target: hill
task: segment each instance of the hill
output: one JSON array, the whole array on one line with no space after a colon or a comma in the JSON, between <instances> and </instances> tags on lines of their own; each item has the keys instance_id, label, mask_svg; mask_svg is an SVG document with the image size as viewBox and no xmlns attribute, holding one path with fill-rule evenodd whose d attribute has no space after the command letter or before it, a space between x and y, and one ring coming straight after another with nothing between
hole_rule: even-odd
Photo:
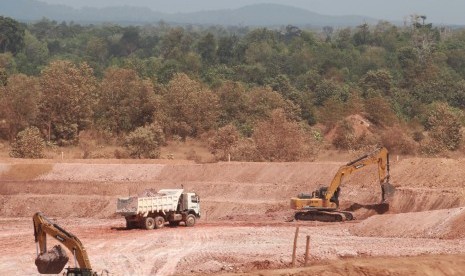
<instances>
[{"instance_id":1,"label":"hill","mask_svg":"<svg viewBox=\"0 0 465 276\"><path fill-rule=\"evenodd\" d=\"M376 19L357 16L330 16L318 14L307 10L284 5L270 4L259 4L246 6L238 9L233 9L170 14L158 12L147 8L126 6L99 8L87 8L77 9L63 5L57 5L49 4L35 0L19 0L15 1L4 1L0 3L0 14L22 21L32 21L39 20L44 17L58 21L71 21L83 23L99 23L103 22L139 24L152 23L163 21L179 24L224 25L269 26L290 25L320 27L328 25L333 26L356 26L364 22L375 23Z\"/></svg>"}]
</instances>

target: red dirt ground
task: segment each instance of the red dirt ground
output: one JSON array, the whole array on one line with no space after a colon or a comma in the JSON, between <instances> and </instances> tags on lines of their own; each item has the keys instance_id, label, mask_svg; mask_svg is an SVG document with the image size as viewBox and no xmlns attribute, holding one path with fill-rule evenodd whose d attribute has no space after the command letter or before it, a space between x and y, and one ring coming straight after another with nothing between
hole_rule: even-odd
<instances>
[{"instance_id":1,"label":"red dirt ground","mask_svg":"<svg viewBox=\"0 0 465 276\"><path fill-rule=\"evenodd\" d=\"M386 214L378 214L372 206L380 201L380 190L377 184L376 168L370 168L356 173L342 185L341 208L354 210L357 221L337 223L303 222L288 222L294 213L289 208L289 198L301 192L309 192L321 185L327 185L342 162L264 163L224 163L198 164L176 161L90 160L0 160L0 275L37 275L34 263L36 252L33 238L32 215L39 210L81 239L87 250L94 268L98 272L108 270L111 275L194 275L236 273L250 273L259 275L458 275L465 270L465 182L465 159L433 159L411 158L397 160L394 156L391 166L391 183L398 188ZM175 188L181 186L202 196L202 218L194 228L180 227L149 231L124 229L124 219L115 215L117 197L139 194L147 189ZM294 232L297 225L301 227L298 243L298 267L303 263L306 235L311 237L310 260L313 266L307 268L291 269L290 265Z\"/></svg>"}]
</instances>

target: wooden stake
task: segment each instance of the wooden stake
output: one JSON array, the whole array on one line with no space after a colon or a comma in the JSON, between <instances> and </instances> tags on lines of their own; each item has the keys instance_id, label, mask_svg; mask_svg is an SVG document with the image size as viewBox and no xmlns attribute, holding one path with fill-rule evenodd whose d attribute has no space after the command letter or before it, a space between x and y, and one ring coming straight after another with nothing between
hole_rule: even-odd
<instances>
[{"instance_id":1,"label":"wooden stake","mask_svg":"<svg viewBox=\"0 0 465 276\"><path fill-rule=\"evenodd\" d=\"M296 256L296 251L298 236L299 230L299 226L296 227L294 242L293 247L292 262L292 266L295 266Z\"/></svg>"},{"instance_id":2,"label":"wooden stake","mask_svg":"<svg viewBox=\"0 0 465 276\"><path fill-rule=\"evenodd\" d=\"M309 256L310 250L309 252L310 242L310 236L305 237L307 238L306 241L306 245L305 258L304 265L306 266L308 262Z\"/></svg>"}]
</instances>

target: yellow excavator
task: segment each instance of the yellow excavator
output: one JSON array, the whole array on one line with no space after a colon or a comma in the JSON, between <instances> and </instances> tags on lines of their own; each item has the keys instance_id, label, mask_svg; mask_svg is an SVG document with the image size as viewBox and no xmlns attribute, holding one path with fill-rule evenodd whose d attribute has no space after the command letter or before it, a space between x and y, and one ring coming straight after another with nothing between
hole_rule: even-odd
<instances>
[{"instance_id":1,"label":"yellow excavator","mask_svg":"<svg viewBox=\"0 0 465 276\"><path fill-rule=\"evenodd\" d=\"M67 263L69 258L59 244L47 252L47 235L53 237L66 247L74 256L75 267L68 267L66 274L68 276L95 276L98 274L92 271L92 268L86 250L79 239L74 235L64 229L46 217L41 212L37 212L33 217L34 234L35 238L37 252L37 256L35 263L40 274L59 274ZM75 266L78 262L79 267Z\"/></svg>"},{"instance_id":2,"label":"yellow excavator","mask_svg":"<svg viewBox=\"0 0 465 276\"><path fill-rule=\"evenodd\" d=\"M340 185L345 177L370 165L378 165L379 182L381 187L381 195L382 201L379 205L380 209L384 209L388 208L388 198L393 196L395 189L389 182L390 176L389 169L389 154L387 148L381 147L370 153L362 156L340 167L333 179L328 187L322 187L310 194L300 194L296 197L292 198L290 204L292 209L297 210L295 217L296 220L326 221L340 221L353 220L354 216L350 211L338 211L339 203Z\"/></svg>"}]
</instances>

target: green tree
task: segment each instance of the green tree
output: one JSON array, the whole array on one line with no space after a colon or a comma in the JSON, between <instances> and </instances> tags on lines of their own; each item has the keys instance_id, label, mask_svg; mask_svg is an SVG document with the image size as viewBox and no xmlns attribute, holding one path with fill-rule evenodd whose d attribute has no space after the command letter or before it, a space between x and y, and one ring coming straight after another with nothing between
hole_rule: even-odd
<instances>
[{"instance_id":1,"label":"green tree","mask_svg":"<svg viewBox=\"0 0 465 276\"><path fill-rule=\"evenodd\" d=\"M401 68L404 78L404 86L412 86L416 83L418 78L419 64L419 55L417 50L412 47L402 47L397 49L397 58Z\"/></svg>"},{"instance_id":2,"label":"green tree","mask_svg":"<svg viewBox=\"0 0 465 276\"><path fill-rule=\"evenodd\" d=\"M323 105L324 102L330 98L336 98L343 102L347 101L349 94L340 85L335 82L331 80L323 80L322 82L317 85L314 92L315 96L315 104L319 106Z\"/></svg>"},{"instance_id":3,"label":"green tree","mask_svg":"<svg viewBox=\"0 0 465 276\"><path fill-rule=\"evenodd\" d=\"M369 25L366 23L363 24L358 26L357 25L357 30L353 36L354 44L357 46L363 45L370 44L371 40L371 34L369 29Z\"/></svg>"},{"instance_id":4,"label":"green tree","mask_svg":"<svg viewBox=\"0 0 465 276\"><path fill-rule=\"evenodd\" d=\"M18 53L23 48L24 44L24 35L25 30L23 25L17 21L13 19L8 17L0 16L0 53L10 52L14 54Z\"/></svg>"},{"instance_id":5,"label":"green tree","mask_svg":"<svg viewBox=\"0 0 465 276\"><path fill-rule=\"evenodd\" d=\"M372 71L368 71L360 80L360 85L365 91L369 89L379 90L383 92L385 95L389 95L392 87L393 78L392 76L387 70L381 69L382 70Z\"/></svg>"},{"instance_id":6,"label":"green tree","mask_svg":"<svg viewBox=\"0 0 465 276\"><path fill-rule=\"evenodd\" d=\"M394 52L400 43L401 42L399 29L397 26L393 25L389 22L385 21L379 21L377 25L374 27L373 36L373 44L382 47L390 52Z\"/></svg>"},{"instance_id":7,"label":"green tree","mask_svg":"<svg viewBox=\"0 0 465 276\"><path fill-rule=\"evenodd\" d=\"M107 58L109 54L108 46L106 41L103 38L99 37L92 37L87 41L86 50L86 54L92 58L95 61L99 63L104 63Z\"/></svg>"},{"instance_id":8,"label":"green tree","mask_svg":"<svg viewBox=\"0 0 465 276\"><path fill-rule=\"evenodd\" d=\"M158 105L158 101L154 91L154 87L150 81L141 79L137 75L135 71L130 69L108 68L101 83L100 98L95 115L98 126L115 134L126 133L135 129L151 123Z\"/></svg>"},{"instance_id":9,"label":"green tree","mask_svg":"<svg viewBox=\"0 0 465 276\"><path fill-rule=\"evenodd\" d=\"M292 101L297 102L299 97L296 90L292 85L290 80L288 76L281 74L271 80L270 81L270 85L274 91L276 91L282 95L284 99L294 100Z\"/></svg>"},{"instance_id":10,"label":"green tree","mask_svg":"<svg viewBox=\"0 0 465 276\"><path fill-rule=\"evenodd\" d=\"M19 71L29 75L38 75L43 67L46 63L49 56L49 51L46 42L42 42L40 41L28 31L26 30L24 38L24 43L25 45L22 51L18 53L16 58L18 66Z\"/></svg>"},{"instance_id":11,"label":"green tree","mask_svg":"<svg viewBox=\"0 0 465 276\"><path fill-rule=\"evenodd\" d=\"M15 59L14 59L13 55L9 52L5 53L0 53L0 69L5 72L4 73L6 77L10 74L15 73L16 69Z\"/></svg>"},{"instance_id":12,"label":"green tree","mask_svg":"<svg viewBox=\"0 0 465 276\"><path fill-rule=\"evenodd\" d=\"M168 59L174 59L182 62L182 58L188 53L190 49L190 45L192 44L192 39L189 35L183 28L177 27L169 30L163 37L161 41L160 48L160 53L163 58Z\"/></svg>"},{"instance_id":13,"label":"green tree","mask_svg":"<svg viewBox=\"0 0 465 276\"><path fill-rule=\"evenodd\" d=\"M140 36L139 31L137 27L130 26L125 29L121 38L120 41L122 51L122 55L127 56L134 52L139 48L140 44Z\"/></svg>"},{"instance_id":14,"label":"green tree","mask_svg":"<svg viewBox=\"0 0 465 276\"><path fill-rule=\"evenodd\" d=\"M220 37L218 41L217 56L220 63L227 64L232 64L235 59L236 55L235 50L236 52L237 44L239 39L235 36L223 36L225 37Z\"/></svg>"},{"instance_id":15,"label":"green tree","mask_svg":"<svg viewBox=\"0 0 465 276\"><path fill-rule=\"evenodd\" d=\"M220 114L219 119L220 125L226 125L230 123L234 122L240 125L244 124L247 120L248 96L244 86L240 83L236 82L225 82L217 89L216 93L219 98L220 110Z\"/></svg>"},{"instance_id":16,"label":"green tree","mask_svg":"<svg viewBox=\"0 0 465 276\"><path fill-rule=\"evenodd\" d=\"M217 43L215 38L210 32L203 37L199 40L197 47L198 52L203 60L204 64L212 64L216 62L216 53Z\"/></svg>"},{"instance_id":17,"label":"green tree","mask_svg":"<svg viewBox=\"0 0 465 276\"><path fill-rule=\"evenodd\" d=\"M41 137L39 129L35 127L30 127L20 132L19 132L15 140L12 144L12 148L10 152L10 156L14 158L43 158L44 156L43 152L45 145L43 138Z\"/></svg>"},{"instance_id":18,"label":"green tree","mask_svg":"<svg viewBox=\"0 0 465 276\"><path fill-rule=\"evenodd\" d=\"M165 92L163 96L163 100L164 112L167 116L164 124L167 134L178 135L184 139L188 136L195 137L204 132L214 128L217 122L219 114L219 103L217 95L197 81L190 79L186 74L177 74L168 84Z\"/></svg>"},{"instance_id":19,"label":"green tree","mask_svg":"<svg viewBox=\"0 0 465 276\"><path fill-rule=\"evenodd\" d=\"M351 39L351 29L349 28L345 28L340 30L339 30L338 34L337 32L336 43L337 47L341 49L347 49L352 47L353 45Z\"/></svg>"},{"instance_id":20,"label":"green tree","mask_svg":"<svg viewBox=\"0 0 465 276\"><path fill-rule=\"evenodd\" d=\"M96 81L91 68L85 62L78 66L68 61L58 60L49 64L44 70L40 78L42 92L42 96L39 106L41 123L46 127L48 134L48 139L56 142L60 145L77 144L79 132L92 124L93 111L96 101Z\"/></svg>"}]
</instances>

